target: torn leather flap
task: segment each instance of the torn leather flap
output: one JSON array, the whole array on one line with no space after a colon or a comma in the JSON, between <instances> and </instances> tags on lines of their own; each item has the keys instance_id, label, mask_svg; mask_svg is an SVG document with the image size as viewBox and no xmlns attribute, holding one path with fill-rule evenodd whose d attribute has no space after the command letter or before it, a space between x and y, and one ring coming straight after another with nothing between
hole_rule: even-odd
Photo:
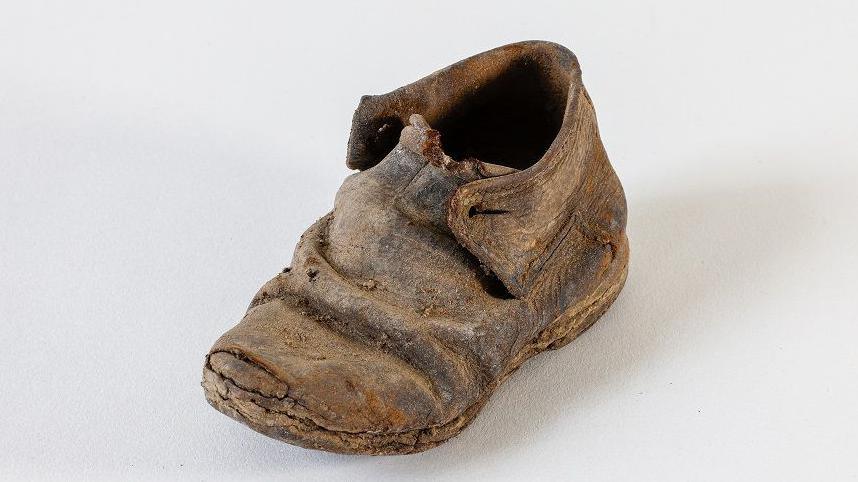
<instances>
[{"instance_id":1,"label":"torn leather flap","mask_svg":"<svg viewBox=\"0 0 858 482\"><path fill-rule=\"evenodd\" d=\"M593 106L578 76L570 87L565 117L559 133L543 157L530 168L509 175L475 181L461 186L451 199L448 222L457 239L503 282L515 297L527 299L547 313L576 302L599 282L616 257L626 255L627 244L625 236L626 204L622 187L609 162L599 137Z\"/></svg>"}]
</instances>

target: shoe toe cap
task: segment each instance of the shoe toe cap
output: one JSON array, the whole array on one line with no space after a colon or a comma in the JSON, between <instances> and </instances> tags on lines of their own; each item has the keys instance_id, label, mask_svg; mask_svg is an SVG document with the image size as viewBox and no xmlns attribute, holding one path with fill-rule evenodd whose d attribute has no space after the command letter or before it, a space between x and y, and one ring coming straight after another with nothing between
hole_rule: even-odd
<instances>
[{"instance_id":1,"label":"shoe toe cap","mask_svg":"<svg viewBox=\"0 0 858 482\"><path fill-rule=\"evenodd\" d=\"M376 348L358 343L332 330L309 315L280 300L274 300L252 308L242 321L218 340L209 354L203 383L209 400L216 408L264 433L294 442L312 431L359 433L397 433L426 428L441 416L441 406L427 378L405 362ZM272 430L286 430L273 435Z\"/></svg>"}]
</instances>

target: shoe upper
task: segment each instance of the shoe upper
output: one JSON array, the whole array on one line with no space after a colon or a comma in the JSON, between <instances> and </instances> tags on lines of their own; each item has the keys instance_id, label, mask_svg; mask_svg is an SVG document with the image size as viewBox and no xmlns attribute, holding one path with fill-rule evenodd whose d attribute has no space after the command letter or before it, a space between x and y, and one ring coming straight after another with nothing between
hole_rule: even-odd
<instances>
[{"instance_id":1,"label":"shoe upper","mask_svg":"<svg viewBox=\"0 0 858 482\"><path fill-rule=\"evenodd\" d=\"M476 405L521 361L521 354L552 322L571 309L583 309L625 265L628 254L625 233L626 206L623 191L599 139L592 103L583 86L576 58L562 46L545 42L522 42L474 56L388 94L362 98L354 119L346 163L360 171L348 177L337 193L333 211L309 228L298 244L290 267L260 288L243 320L219 339L210 352L207 366L256 404L239 415L259 425L274 425L280 412L307 425L287 429L293 438L308 427L351 434L408 432L447 425Z\"/></svg>"}]
</instances>

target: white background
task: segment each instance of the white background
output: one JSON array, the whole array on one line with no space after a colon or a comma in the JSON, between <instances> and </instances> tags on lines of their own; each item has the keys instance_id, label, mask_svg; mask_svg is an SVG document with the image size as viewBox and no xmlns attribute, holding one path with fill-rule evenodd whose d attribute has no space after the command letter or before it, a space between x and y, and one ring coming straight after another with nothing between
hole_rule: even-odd
<instances>
[{"instance_id":1,"label":"white background","mask_svg":"<svg viewBox=\"0 0 858 482\"><path fill-rule=\"evenodd\" d=\"M48 2L1 0L0 13L0 479L219 479L229 477L299 480L509 479L516 480L858 480L858 166L858 7L854 1L568 2L413 2L325 4L321 2ZM286 265L300 232L329 209L347 170L343 162L351 115L361 94L383 93L467 56L509 42L535 38L554 40L576 51L597 110L604 142L627 192L632 261L626 290L602 321L570 346L532 359L502 387L468 430L442 447L414 456L377 458L334 455L296 448L258 435L209 408L199 385L204 354L218 336L238 321L255 289Z\"/></svg>"}]
</instances>

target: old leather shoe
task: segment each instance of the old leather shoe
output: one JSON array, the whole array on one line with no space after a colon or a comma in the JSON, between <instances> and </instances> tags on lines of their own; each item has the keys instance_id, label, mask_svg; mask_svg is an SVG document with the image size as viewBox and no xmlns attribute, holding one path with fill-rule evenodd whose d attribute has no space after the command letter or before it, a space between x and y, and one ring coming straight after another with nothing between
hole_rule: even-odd
<instances>
[{"instance_id":1,"label":"old leather shoe","mask_svg":"<svg viewBox=\"0 0 858 482\"><path fill-rule=\"evenodd\" d=\"M450 438L467 426L500 383L524 361L543 350L563 346L596 321L616 298L627 276L626 199L599 138L593 106L583 86L577 58L566 48L547 42L521 42L476 55L387 94L363 97L355 114L348 149L348 167L360 170L346 179L336 196L334 209L304 232L289 268L261 287L244 318L215 343L206 359L203 384L208 401L220 411L262 433L296 445L344 453L395 454L423 451Z\"/></svg>"}]
</instances>

